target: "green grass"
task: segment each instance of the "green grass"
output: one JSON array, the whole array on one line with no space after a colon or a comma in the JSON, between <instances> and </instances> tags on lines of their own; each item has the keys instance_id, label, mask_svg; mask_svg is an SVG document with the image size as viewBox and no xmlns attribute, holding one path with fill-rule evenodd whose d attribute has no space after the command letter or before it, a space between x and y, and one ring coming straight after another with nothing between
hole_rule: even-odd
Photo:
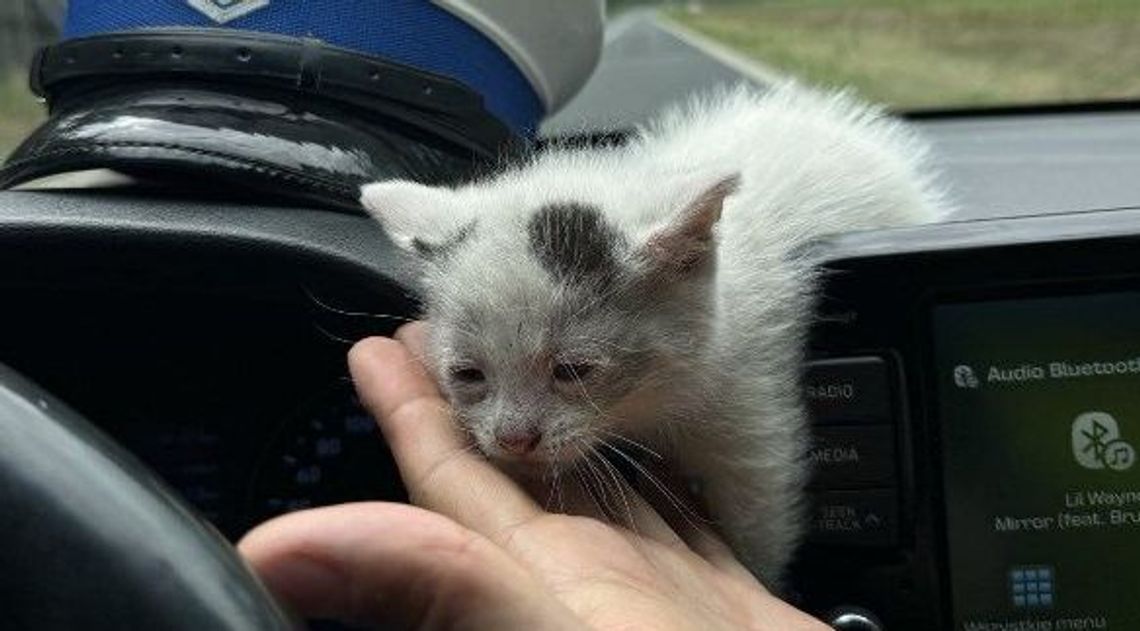
<instances>
[{"instance_id":1,"label":"green grass","mask_svg":"<svg viewBox=\"0 0 1140 631\"><path fill-rule=\"evenodd\" d=\"M0 73L0 160L3 160L44 117L44 108L28 90L25 72L10 71L6 73Z\"/></svg>"},{"instance_id":2,"label":"green grass","mask_svg":"<svg viewBox=\"0 0 1140 631\"><path fill-rule=\"evenodd\" d=\"M851 85L866 96L904 108L948 107L999 104L1129 99L1140 97L1140 0L740 0L733 2L705 2L703 12L694 15L678 8L666 14L684 25L779 70L827 85Z\"/></svg>"}]
</instances>

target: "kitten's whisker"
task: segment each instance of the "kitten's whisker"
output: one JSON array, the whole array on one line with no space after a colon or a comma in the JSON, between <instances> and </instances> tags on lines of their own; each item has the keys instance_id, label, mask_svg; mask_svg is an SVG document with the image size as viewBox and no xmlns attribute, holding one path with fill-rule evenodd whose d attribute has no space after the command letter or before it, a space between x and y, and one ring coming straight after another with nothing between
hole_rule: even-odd
<instances>
[{"instance_id":1,"label":"kitten's whisker","mask_svg":"<svg viewBox=\"0 0 1140 631\"><path fill-rule=\"evenodd\" d=\"M592 488L583 475L582 471L579 467L575 467L573 471L578 481L597 510L599 515L602 519L606 519L606 512L599 503Z\"/></svg>"},{"instance_id":2,"label":"kitten's whisker","mask_svg":"<svg viewBox=\"0 0 1140 631\"><path fill-rule=\"evenodd\" d=\"M551 503L556 495L558 499L558 512L565 512L562 493L562 476L563 470L558 462L552 457L547 465L548 477L550 481L550 489L544 509L550 513Z\"/></svg>"},{"instance_id":3,"label":"kitten's whisker","mask_svg":"<svg viewBox=\"0 0 1140 631\"><path fill-rule=\"evenodd\" d=\"M633 447L641 450L658 460L664 460L664 458L661 454L638 441L629 438L620 434L604 428L598 428L597 431L622 441Z\"/></svg>"},{"instance_id":4,"label":"kitten's whisker","mask_svg":"<svg viewBox=\"0 0 1140 631\"><path fill-rule=\"evenodd\" d=\"M589 394L582 380L576 375L572 375L576 386L582 394L583 398L587 403L600 417L620 423L626 419L618 417L607 412L600 407Z\"/></svg>"},{"instance_id":5,"label":"kitten's whisker","mask_svg":"<svg viewBox=\"0 0 1140 631\"><path fill-rule=\"evenodd\" d=\"M333 306L323 301L319 298L310 290L306 287L302 285L302 289L310 301L322 309L331 313L348 317L355 317L375 319L395 320L407 323L416 322L416 318L392 314L387 314L347 310Z\"/></svg>"},{"instance_id":6,"label":"kitten's whisker","mask_svg":"<svg viewBox=\"0 0 1140 631\"><path fill-rule=\"evenodd\" d=\"M354 345L357 340L353 340L335 335L317 323L315 322L311 322L312 327L321 334L327 338L335 342L350 346Z\"/></svg>"},{"instance_id":7,"label":"kitten's whisker","mask_svg":"<svg viewBox=\"0 0 1140 631\"><path fill-rule=\"evenodd\" d=\"M461 326L457 325L453 325L452 330L473 339L481 340L482 336L477 332L473 330L465 328Z\"/></svg>"},{"instance_id":8,"label":"kitten's whisker","mask_svg":"<svg viewBox=\"0 0 1140 631\"><path fill-rule=\"evenodd\" d=\"M601 416L606 416L606 413L600 408L589 394L580 378L572 372L572 376L575 384L581 393L585 401Z\"/></svg>"},{"instance_id":9,"label":"kitten's whisker","mask_svg":"<svg viewBox=\"0 0 1140 631\"><path fill-rule=\"evenodd\" d=\"M629 353L634 353L644 349L635 349L631 347L621 345L603 340L593 340L592 342L597 345L614 349Z\"/></svg>"},{"instance_id":10,"label":"kitten's whisker","mask_svg":"<svg viewBox=\"0 0 1140 631\"><path fill-rule=\"evenodd\" d=\"M648 469L617 447L603 440L602 445L611 450L631 465L655 487L690 526L694 528L697 532L707 534L704 526L698 524L694 519L707 525L711 522L701 516L693 509L689 507L652 474Z\"/></svg>"},{"instance_id":11,"label":"kitten's whisker","mask_svg":"<svg viewBox=\"0 0 1140 631\"><path fill-rule=\"evenodd\" d=\"M559 509L558 513L566 513L565 500L564 502L563 484L558 484L556 488L557 492L558 501ZM560 477L558 481L561 481Z\"/></svg>"},{"instance_id":12,"label":"kitten's whisker","mask_svg":"<svg viewBox=\"0 0 1140 631\"><path fill-rule=\"evenodd\" d=\"M549 468L550 488L545 502L543 506L544 511L549 512L550 506L555 494L555 489L558 482L558 475L556 467L552 464Z\"/></svg>"},{"instance_id":13,"label":"kitten's whisker","mask_svg":"<svg viewBox=\"0 0 1140 631\"><path fill-rule=\"evenodd\" d=\"M575 376L575 380L584 398L600 417L620 423L625 420L609 413L601 409L589 395L580 379ZM663 456L643 444L614 432L603 428L598 428L596 430L624 441L635 447L640 449L659 460L664 460Z\"/></svg>"},{"instance_id":14,"label":"kitten's whisker","mask_svg":"<svg viewBox=\"0 0 1140 631\"><path fill-rule=\"evenodd\" d=\"M602 418L620 423L627 420L602 410L589 395L580 379L575 376L575 381L585 400L594 410ZM599 428L596 430L613 437L623 440L631 445L644 451L659 460L664 460L663 456L643 444L611 431L603 428Z\"/></svg>"},{"instance_id":15,"label":"kitten's whisker","mask_svg":"<svg viewBox=\"0 0 1140 631\"><path fill-rule=\"evenodd\" d=\"M321 309L334 314L349 317L396 321L407 324L422 321L422 318L404 316L400 315L349 310L333 306L319 299L308 288L303 288L309 299ZM471 338L481 339L479 333L461 326L455 325L451 330ZM355 341L342 338L333 338L339 341L345 341L349 343L355 343Z\"/></svg>"},{"instance_id":16,"label":"kitten's whisker","mask_svg":"<svg viewBox=\"0 0 1140 631\"><path fill-rule=\"evenodd\" d=\"M621 477L615 471L613 464L608 461L592 444L589 449L591 455L595 455L598 458L609 475L615 486L625 507L628 526L634 533L640 535L633 513L631 504L624 491L624 482Z\"/></svg>"},{"instance_id":17,"label":"kitten's whisker","mask_svg":"<svg viewBox=\"0 0 1140 631\"><path fill-rule=\"evenodd\" d=\"M612 520L616 512L610 507L605 488L605 482L601 475L596 468L589 457L580 447L576 446L579 456L580 461L586 465L589 473L593 479L597 482L601 501L605 508L603 515L608 519Z\"/></svg>"},{"instance_id":18,"label":"kitten's whisker","mask_svg":"<svg viewBox=\"0 0 1140 631\"><path fill-rule=\"evenodd\" d=\"M603 496L608 499L605 504L608 512L608 517L611 522L620 525L623 517L621 509L625 508L625 517L632 519L632 515L624 493L619 484L615 489L612 485L611 478L607 477L608 471L604 458L598 458L599 463L590 465L590 469L594 472L600 486L606 491ZM588 464L594 462L594 449L586 444L587 449L584 453L584 458Z\"/></svg>"}]
</instances>

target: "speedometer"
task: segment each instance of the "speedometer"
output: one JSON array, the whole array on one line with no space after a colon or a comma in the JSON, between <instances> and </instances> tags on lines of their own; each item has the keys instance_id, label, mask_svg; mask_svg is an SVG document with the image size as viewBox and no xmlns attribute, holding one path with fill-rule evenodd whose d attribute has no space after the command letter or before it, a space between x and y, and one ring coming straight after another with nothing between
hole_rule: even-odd
<instances>
[{"instance_id":1,"label":"speedometer","mask_svg":"<svg viewBox=\"0 0 1140 631\"><path fill-rule=\"evenodd\" d=\"M374 421L362 408L348 384L323 397L301 414L282 423L264 451L250 481L246 510L249 527L280 514L314 507L364 500L406 501L406 495L393 460Z\"/></svg>"}]
</instances>

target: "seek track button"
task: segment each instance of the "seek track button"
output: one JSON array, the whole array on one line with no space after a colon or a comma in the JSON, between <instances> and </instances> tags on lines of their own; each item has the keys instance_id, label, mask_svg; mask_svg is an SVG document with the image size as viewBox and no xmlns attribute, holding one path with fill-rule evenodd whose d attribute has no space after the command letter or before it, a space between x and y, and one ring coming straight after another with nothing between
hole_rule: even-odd
<instances>
[{"instance_id":1,"label":"seek track button","mask_svg":"<svg viewBox=\"0 0 1140 631\"><path fill-rule=\"evenodd\" d=\"M875 547L896 545L898 538L899 522L898 494L892 489L854 491L823 491L814 494L808 539L810 543Z\"/></svg>"}]
</instances>

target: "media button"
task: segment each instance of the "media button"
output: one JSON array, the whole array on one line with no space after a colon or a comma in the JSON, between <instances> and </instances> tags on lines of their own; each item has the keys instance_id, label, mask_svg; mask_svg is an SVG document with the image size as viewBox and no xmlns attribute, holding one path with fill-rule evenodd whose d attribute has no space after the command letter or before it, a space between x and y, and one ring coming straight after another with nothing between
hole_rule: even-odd
<instances>
[{"instance_id":1,"label":"media button","mask_svg":"<svg viewBox=\"0 0 1140 631\"><path fill-rule=\"evenodd\" d=\"M895 486L896 480L894 430L891 425L861 427L817 427L812 430L813 438L808 457L813 466L812 486L833 489L838 489Z\"/></svg>"}]
</instances>

